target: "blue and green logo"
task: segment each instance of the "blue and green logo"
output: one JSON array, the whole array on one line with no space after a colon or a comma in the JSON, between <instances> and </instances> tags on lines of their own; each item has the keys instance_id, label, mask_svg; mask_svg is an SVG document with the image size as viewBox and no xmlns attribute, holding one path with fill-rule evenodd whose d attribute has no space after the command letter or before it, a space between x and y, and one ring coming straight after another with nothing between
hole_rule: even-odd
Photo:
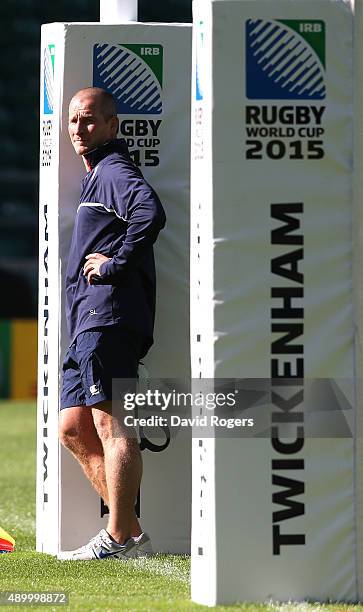
<instances>
[{"instance_id":1,"label":"blue and green logo","mask_svg":"<svg viewBox=\"0 0 363 612\"><path fill-rule=\"evenodd\" d=\"M196 33L196 89L195 96L197 101L203 100L204 96L203 78L201 73L200 66L204 52L205 35L204 28L204 22L200 20L197 24Z\"/></svg>"},{"instance_id":2,"label":"blue and green logo","mask_svg":"<svg viewBox=\"0 0 363 612\"><path fill-rule=\"evenodd\" d=\"M147 44L100 44L93 45L93 86L102 88L112 93L117 102L118 114L132 114L153 115L162 114L163 59L163 45Z\"/></svg>"},{"instance_id":3,"label":"blue and green logo","mask_svg":"<svg viewBox=\"0 0 363 612\"><path fill-rule=\"evenodd\" d=\"M249 19L246 23L246 94L248 99L313 100L323 100L326 96L325 73L326 66L325 49L325 23L321 20L281 20Z\"/></svg>"},{"instance_id":4,"label":"blue and green logo","mask_svg":"<svg viewBox=\"0 0 363 612\"><path fill-rule=\"evenodd\" d=\"M48 44L44 50L44 74L43 81L44 79L43 90L44 105L43 110L44 114L53 114L54 104L54 71L55 49L55 44Z\"/></svg>"}]
</instances>

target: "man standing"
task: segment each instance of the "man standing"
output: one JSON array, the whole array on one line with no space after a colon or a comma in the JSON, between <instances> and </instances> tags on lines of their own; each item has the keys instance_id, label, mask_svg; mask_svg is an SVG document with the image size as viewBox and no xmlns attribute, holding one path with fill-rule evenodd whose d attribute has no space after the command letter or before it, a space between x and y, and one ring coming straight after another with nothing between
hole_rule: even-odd
<instances>
[{"instance_id":1,"label":"man standing","mask_svg":"<svg viewBox=\"0 0 363 612\"><path fill-rule=\"evenodd\" d=\"M118 123L115 101L110 93L98 88L87 88L77 92L69 104L69 134L76 153L82 157L88 172L82 182L82 190L73 232L66 278L67 321L71 344L64 360L60 423L60 440L78 460L90 482L109 507L109 525L80 549L59 553L59 559L101 559L111 557L125 558L152 553L150 538L142 532L134 507L141 479L142 463L137 439L125 435L121 422L111 410L112 378L136 379L139 361L152 345L155 308L155 276L153 244L165 223L165 214L159 199L130 158L125 141L116 139Z\"/></svg>"}]
</instances>

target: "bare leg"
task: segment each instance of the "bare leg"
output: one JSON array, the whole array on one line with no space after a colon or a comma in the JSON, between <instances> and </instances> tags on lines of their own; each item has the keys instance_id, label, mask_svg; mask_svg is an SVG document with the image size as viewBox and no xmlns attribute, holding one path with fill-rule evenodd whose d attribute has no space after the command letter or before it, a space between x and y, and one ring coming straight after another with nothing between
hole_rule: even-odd
<instances>
[{"instance_id":1,"label":"bare leg","mask_svg":"<svg viewBox=\"0 0 363 612\"><path fill-rule=\"evenodd\" d=\"M125 431L118 418L112 415L111 403L105 402L92 408L94 423L99 437L103 445L105 472L109 499L108 504L110 513L107 531L116 541L122 543L132 535L137 536L142 532L135 513L135 501L140 484L142 472L142 464L141 455L137 438L125 437Z\"/></svg>"},{"instance_id":2,"label":"bare leg","mask_svg":"<svg viewBox=\"0 0 363 612\"><path fill-rule=\"evenodd\" d=\"M93 411L97 414L102 412L101 403L98 410L83 406L79 406L63 409L60 414L60 427L59 431L60 441L70 451L80 464L86 476L96 491L110 508L110 503L106 476L104 447L95 427ZM131 535L138 536L142 531L134 509L134 504L138 489L134 497L131 520ZM113 534L119 529L114 529L114 525L109 522L110 533L117 541L121 541ZM130 447L127 443L125 450L127 455ZM110 451L110 463L112 467L112 451ZM117 483L116 490L120 489L121 483ZM110 511L110 519L116 515ZM120 444L121 437L114 440ZM136 455L140 453L137 444ZM122 460L118 464L122 467ZM121 512L116 512L117 517ZM126 465L129 463L126 458Z\"/></svg>"},{"instance_id":3,"label":"bare leg","mask_svg":"<svg viewBox=\"0 0 363 612\"><path fill-rule=\"evenodd\" d=\"M103 498L104 502L108 505L108 493L105 472L103 447L95 427L91 409L84 406L77 406L69 408L63 409L60 413L59 435L61 443L73 454L81 466L86 476L99 495Z\"/></svg>"}]
</instances>

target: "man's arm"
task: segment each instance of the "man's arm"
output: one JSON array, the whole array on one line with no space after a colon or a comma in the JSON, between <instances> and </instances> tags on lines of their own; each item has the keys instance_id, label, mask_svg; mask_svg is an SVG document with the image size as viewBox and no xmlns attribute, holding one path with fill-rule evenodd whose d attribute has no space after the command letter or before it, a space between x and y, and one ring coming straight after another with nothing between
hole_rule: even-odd
<instances>
[{"instance_id":1,"label":"man's arm","mask_svg":"<svg viewBox=\"0 0 363 612\"><path fill-rule=\"evenodd\" d=\"M89 254L86 258L87 262L84 269L84 274L88 277L88 282L92 283L92 276L99 276L101 284L111 284L119 279L137 265L156 240L160 231L164 226L166 221L165 212L157 195L146 182L139 178L131 181L127 188L128 199L125 207L125 196L118 210L119 215L126 214L127 230L124 242L118 252L110 259L98 253Z\"/></svg>"}]
</instances>

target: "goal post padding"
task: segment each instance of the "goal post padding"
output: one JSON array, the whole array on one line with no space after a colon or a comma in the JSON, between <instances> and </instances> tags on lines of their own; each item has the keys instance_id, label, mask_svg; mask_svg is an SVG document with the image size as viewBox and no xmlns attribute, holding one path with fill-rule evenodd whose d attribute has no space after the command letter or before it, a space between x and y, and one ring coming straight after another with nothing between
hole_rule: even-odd
<instances>
[{"instance_id":1,"label":"goal post padding","mask_svg":"<svg viewBox=\"0 0 363 612\"><path fill-rule=\"evenodd\" d=\"M351 240L355 221L353 200L353 14L349 3L326 0L304 1L196 0L193 5L194 43L192 103L191 256L193 272L191 282L191 353L193 377L240 379L259 399L250 408L250 416L263 416L265 427L250 437L193 440L192 597L197 603L212 605L239 601L292 600L353 600L362 596L361 547L362 498L361 491L361 413L356 395L359 373L354 348L360 332L354 307L352 266L361 244ZM296 414L287 429L283 398L295 398L288 409Z\"/></svg>"},{"instance_id":2,"label":"goal post padding","mask_svg":"<svg viewBox=\"0 0 363 612\"><path fill-rule=\"evenodd\" d=\"M81 178L86 174L83 163L74 153L67 131L68 105L75 92L84 87L101 86L115 92L118 101L119 137L125 138L135 162L159 194L167 214L167 225L160 235L155 248L157 275L157 308L154 345L144 361L147 375L152 378L190 378L189 321L189 209L191 26L187 24L170 25L134 23L119 25L57 23L42 26L41 49L40 200L39 357L37 471L37 550L51 553L80 546L107 524L99 498L90 486L73 457L59 446L57 435L61 362L69 343L65 317L64 280L72 230L79 200ZM143 450L144 478L140 493L140 515L143 528L152 534L156 551L187 552L190 548L191 444L177 438L168 443L168 434L162 430L152 449ZM135 71L134 96L120 95L119 85L130 87L128 65Z\"/></svg>"}]
</instances>

